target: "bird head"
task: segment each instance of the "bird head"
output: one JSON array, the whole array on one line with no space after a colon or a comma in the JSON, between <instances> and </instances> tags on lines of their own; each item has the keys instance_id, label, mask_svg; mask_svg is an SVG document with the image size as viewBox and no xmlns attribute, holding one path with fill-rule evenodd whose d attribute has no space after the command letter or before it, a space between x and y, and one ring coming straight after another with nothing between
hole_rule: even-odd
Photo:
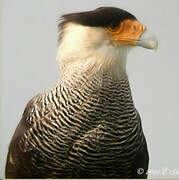
<instances>
[{"instance_id":1,"label":"bird head","mask_svg":"<svg viewBox=\"0 0 179 180\"><path fill-rule=\"evenodd\" d=\"M59 60L62 67L75 67L79 68L79 65L86 64L86 67L96 67L96 70L109 69L117 71L125 72L126 59L128 50L133 47L137 46L141 46L145 48L151 49L155 49L157 47L157 43L155 41L142 39L142 36L146 30L146 26L139 22L135 16L128 12L124 10L118 8L110 7L102 7L93 11L89 11L62 15L62 21L59 26L60 27L59 44L59 48L57 58Z\"/></svg>"}]
</instances>

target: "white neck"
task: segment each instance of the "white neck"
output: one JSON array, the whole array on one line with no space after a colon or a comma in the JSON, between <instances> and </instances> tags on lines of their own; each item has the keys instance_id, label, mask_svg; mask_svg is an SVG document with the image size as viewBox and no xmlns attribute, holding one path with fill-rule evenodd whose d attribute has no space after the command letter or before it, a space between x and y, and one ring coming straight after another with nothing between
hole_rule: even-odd
<instances>
[{"instance_id":1,"label":"white neck","mask_svg":"<svg viewBox=\"0 0 179 180\"><path fill-rule=\"evenodd\" d=\"M126 75L126 61L128 48L124 46L115 46L111 42L109 36L103 28L88 27L72 23L70 23L64 28L63 32L63 36L60 44L58 49L57 60L59 61L61 74L63 78L65 73L71 74L75 71L79 71L82 73L86 71L90 72L91 75L97 72L109 72L115 76L119 76Z\"/></svg>"}]
</instances>

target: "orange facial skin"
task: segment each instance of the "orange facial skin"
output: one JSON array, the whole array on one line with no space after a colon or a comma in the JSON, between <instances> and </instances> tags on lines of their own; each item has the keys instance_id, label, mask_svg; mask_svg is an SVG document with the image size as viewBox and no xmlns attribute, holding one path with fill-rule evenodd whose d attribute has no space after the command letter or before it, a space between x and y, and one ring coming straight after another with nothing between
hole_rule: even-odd
<instances>
[{"instance_id":1,"label":"orange facial skin","mask_svg":"<svg viewBox=\"0 0 179 180\"><path fill-rule=\"evenodd\" d=\"M127 19L123 21L115 28L113 28L107 27L106 30L112 37L112 40L118 44L119 45L136 45L138 40L142 34L143 34L147 27L139 22L140 21Z\"/></svg>"}]
</instances>

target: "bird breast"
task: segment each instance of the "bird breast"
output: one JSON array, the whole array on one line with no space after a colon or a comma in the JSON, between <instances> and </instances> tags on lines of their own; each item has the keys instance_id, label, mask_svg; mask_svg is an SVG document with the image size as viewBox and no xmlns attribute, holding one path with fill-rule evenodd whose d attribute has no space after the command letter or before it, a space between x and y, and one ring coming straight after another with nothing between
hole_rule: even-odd
<instances>
[{"instance_id":1,"label":"bird breast","mask_svg":"<svg viewBox=\"0 0 179 180\"><path fill-rule=\"evenodd\" d=\"M89 167L97 169L102 168L101 164L109 164L109 166L115 163L127 163L126 167L130 169L128 166L135 156L135 153L141 144L142 134L142 130L140 126L140 120L133 104L129 85L127 77L118 81L113 79L106 74L101 75L97 75L91 79L82 75L79 78L79 74L75 74L71 79L60 84L53 88L53 89L36 100L36 105L32 111L31 116L33 127L28 131L27 131L21 141L21 145L24 151L30 151L34 148L38 150L33 156L33 160L34 166L45 170L44 164L48 164L49 167L60 170L68 168L72 166L82 168ZM38 120L33 122L34 117L38 118Z\"/></svg>"}]
</instances>

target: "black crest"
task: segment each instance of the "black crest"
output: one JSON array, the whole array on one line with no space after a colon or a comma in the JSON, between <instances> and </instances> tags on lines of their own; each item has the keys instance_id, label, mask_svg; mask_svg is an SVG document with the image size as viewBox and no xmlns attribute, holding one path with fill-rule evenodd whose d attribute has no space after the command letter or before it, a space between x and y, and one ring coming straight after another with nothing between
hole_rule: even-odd
<instances>
[{"instance_id":1,"label":"black crest","mask_svg":"<svg viewBox=\"0 0 179 180\"><path fill-rule=\"evenodd\" d=\"M136 20L136 17L131 14L128 12L122 9L113 7L100 7L93 11L80 12L78 13L66 14L62 16L63 20L62 24L66 23L67 22L73 22L87 26L100 27L105 27L110 25L114 26L113 25L117 24L126 19L129 19Z\"/></svg>"}]
</instances>

